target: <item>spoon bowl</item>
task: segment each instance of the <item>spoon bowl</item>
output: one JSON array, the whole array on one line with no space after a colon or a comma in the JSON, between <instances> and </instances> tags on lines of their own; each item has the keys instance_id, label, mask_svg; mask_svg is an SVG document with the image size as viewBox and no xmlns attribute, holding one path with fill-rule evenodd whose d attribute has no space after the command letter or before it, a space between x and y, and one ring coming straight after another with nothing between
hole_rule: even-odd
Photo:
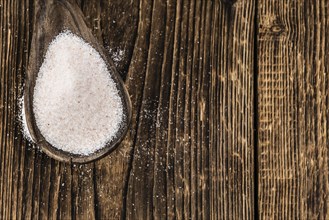
<instances>
[{"instance_id":1,"label":"spoon bowl","mask_svg":"<svg viewBox=\"0 0 329 220\"><path fill-rule=\"evenodd\" d=\"M24 108L26 119L26 125L33 141L39 148L49 156L60 161L70 162L85 163L93 161L102 157L113 151L121 141L127 132L131 118L131 104L129 95L113 63L106 52L104 48L100 45L87 26L80 8L74 3L68 1L58 0L48 1L40 1L36 10L36 16L34 30L31 45L29 64L27 74L25 81L24 96ZM49 45L56 36L64 31L69 31L81 38L95 49L99 54L106 64L112 78L115 83L123 108L123 117L120 128L114 137L99 150L88 155L80 155L71 153L52 146L40 131L37 125L33 107L34 91L39 71L42 64Z\"/></svg>"}]
</instances>

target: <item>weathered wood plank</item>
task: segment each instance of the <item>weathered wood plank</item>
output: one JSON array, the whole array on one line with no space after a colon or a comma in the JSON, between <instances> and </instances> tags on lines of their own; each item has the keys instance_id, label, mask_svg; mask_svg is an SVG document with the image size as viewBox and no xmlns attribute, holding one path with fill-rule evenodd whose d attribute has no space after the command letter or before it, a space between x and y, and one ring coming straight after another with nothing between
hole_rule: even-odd
<instances>
[{"instance_id":1,"label":"weathered wood plank","mask_svg":"<svg viewBox=\"0 0 329 220\"><path fill-rule=\"evenodd\" d=\"M254 219L253 163L254 147L253 93L254 77L254 24L255 4L251 1L238 1L234 4L224 4L219 1L178 0L102 1L77 1L82 10L93 33L108 50L125 82L132 100L133 112L131 128L120 147L110 155L94 163L82 165L66 164L51 159L38 150L33 148L23 139L17 119L18 109L17 102L21 94L29 52L36 1L22 1L0 0L0 80L0 218L35 218L121 219L190 219Z\"/></svg>"},{"instance_id":2,"label":"weathered wood plank","mask_svg":"<svg viewBox=\"0 0 329 220\"><path fill-rule=\"evenodd\" d=\"M259 129L258 133L259 139L258 155L259 167L259 209L261 219L329 219L328 211L329 206L327 196L329 188L328 173L328 111L329 107L328 68L328 23L329 15L328 6L329 2L324 0L316 1L286 0L276 1L259 0L258 5L258 20L259 26L258 49L258 95Z\"/></svg>"},{"instance_id":3,"label":"weathered wood plank","mask_svg":"<svg viewBox=\"0 0 329 220\"><path fill-rule=\"evenodd\" d=\"M254 35L253 22L254 7L253 3L239 2L232 7L217 2L185 1L170 2L167 6L166 29L173 30L165 32L165 39L153 39L152 33L162 33L158 26L152 26L153 22L162 24L158 19L164 9L160 2L154 1L151 28L149 55L153 55L152 39L160 45L167 42L173 42L161 52L161 47L155 51L162 61L162 69L146 68L146 80L152 80L152 83L145 82L144 96L147 102L142 104L142 116L139 121L141 127L137 139L130 178L127 205L127 216L131 218L147 218L152 216L152 207L156 210L153 214L154 218L164 217L181 219L186 218L253 218L253 213L253 100L253 45ZM145 130L151 130L157 126L156 141L154 146L152 134L145 134ZM164 180L167 186L166 190L160 187ZM146 199L147 203L139 203L140 199ZM214 115L212 121L209 114L212 110ZM157 105L158 113L154 112L154 105ZM156 55L153 62L160 62ZM161 79L160 92L157 87ZM224 140L220 140L218 134L222 135ZM153 192L153 200L148 196ZM153 189L161 189L159 193ZM148 155L154 151L155 155ZM144 174L148 178L141 178ZM243 23L246 19L251 21ZM147 66L152 66L152 62Z\"/></svg>"}]
</instances>

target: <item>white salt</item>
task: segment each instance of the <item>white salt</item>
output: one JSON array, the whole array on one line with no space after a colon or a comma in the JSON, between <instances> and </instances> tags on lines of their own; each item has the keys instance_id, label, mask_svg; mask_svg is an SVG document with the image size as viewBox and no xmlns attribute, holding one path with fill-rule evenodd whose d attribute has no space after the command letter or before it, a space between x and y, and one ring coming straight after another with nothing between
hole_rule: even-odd
<instances>
[{"instance_id":1,"label":"white salt","mask_svg":"<svg viewBox=\"0 0 329 220\"><path fill-rule=\"evenodd\" d=\"M119 63L124 57L124 50L119 49L115 50L114 50L111 48L108 49L112 59L113 60L115 65L117 66Z\"/></svg>"},{"instance_id":2,"label":"white salt","mask_svg":"<svg viewBox=\"0 0 329 220\"><path fill-rule=\"evenodd\" d=\"M68 31L66 31L56 36L49 46L45 56L44 62L40 68L35 87L33 107L35 115L36 123L42 134L49 143L53 146L64 151L81 155L88 155L102 148L110 141L114 138L120 127L123 119L123 105L115 83L112 78L105 62L98 52L90 45L76 35Z\"/></svg>"}]
</instances>

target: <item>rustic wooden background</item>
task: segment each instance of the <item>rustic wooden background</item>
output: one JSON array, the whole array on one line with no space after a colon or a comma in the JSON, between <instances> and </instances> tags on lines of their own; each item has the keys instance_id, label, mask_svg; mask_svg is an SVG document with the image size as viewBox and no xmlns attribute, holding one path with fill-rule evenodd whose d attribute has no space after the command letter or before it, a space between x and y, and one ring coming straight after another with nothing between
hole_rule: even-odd
<instances>
[{"instance_id":1,"label":"rustic wooden background","mask_svg":"<svg viewBox=\"0 0 329 220\"><path fill-rule=\"evenodd\" d=\"M0 180L0 219L43 219L47 218L108 219L329 219L329 173L329 0L240 0L223 3L219 0L77 0L93 33L108 50L113 58L130 94L133 106L133 118L130 130L119 148L110 155L96 162L83 165L61 163L50 158L32 146L22 137L18 102L21 95L28 59L34 19L35 0L0 0Z\"/></svg>"}]
</instances>

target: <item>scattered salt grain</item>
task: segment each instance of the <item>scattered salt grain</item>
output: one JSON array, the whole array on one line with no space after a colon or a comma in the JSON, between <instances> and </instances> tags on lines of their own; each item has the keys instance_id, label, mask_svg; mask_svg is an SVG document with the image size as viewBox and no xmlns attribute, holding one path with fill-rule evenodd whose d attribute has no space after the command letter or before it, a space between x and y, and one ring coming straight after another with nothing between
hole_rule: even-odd
<instances>
[{"instance_id":1,"label":"scattered salt grain","mask_svg":"<svg viewBox=\"0 0 329 220\"><path fill-rule=\"evenodd\" d=\"M68 31L65 31L56 36L49 46L45 56L44 61L39 71L35 86L33 108L37 125L41 133L51 145L61 150L75 154L84 155L88 155L102 148L110 141L114 138L120 127L124 117L122 101L115 83L112 78L106 64L101 56L92 46L76 35Z\"/></svg>"},{"instance_id":2,"label":"scattered salt grain","mask_svg":"<svg viewBox=\"0 0 329 220\"><path fill-rule=\"evenodd\" d=\"M109 54L111 55L112 60L113 60L115 65L117 66L120 61L124 58L124 50L119 49L115 50L114 50L111 48L107 49L109 50Z\"/></svg>"}]
</instances>

